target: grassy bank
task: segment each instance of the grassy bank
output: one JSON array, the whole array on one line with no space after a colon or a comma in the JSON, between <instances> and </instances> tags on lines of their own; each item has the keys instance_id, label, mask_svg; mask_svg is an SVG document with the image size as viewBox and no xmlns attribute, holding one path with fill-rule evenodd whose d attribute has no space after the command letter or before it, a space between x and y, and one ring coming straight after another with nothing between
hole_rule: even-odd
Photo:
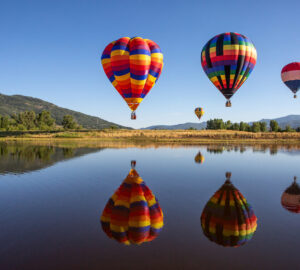
<instances>
[{"instance_id":1,"label":"grassy bank","mask_svg":"<svg viewBox=\"0 0 300 270\"><path fill-rule=\"evenodd\" d=\"M29 131L21 132L0 132L0 141L43 141L47 142L64 141L72 141L77 143L84 142L107 142L112 141L116 142L137 143L141 144L148 143L177 144L175 143L198 145L196 144L223 143L231 143L246 144L257 143L300 144L300 133L294 132L285 132L281 133L277 132L254 133L250 132L226 130L111 130L91 131L86 130L82 131L68 131L46 132Z\"/></svg>"}]
</instances>

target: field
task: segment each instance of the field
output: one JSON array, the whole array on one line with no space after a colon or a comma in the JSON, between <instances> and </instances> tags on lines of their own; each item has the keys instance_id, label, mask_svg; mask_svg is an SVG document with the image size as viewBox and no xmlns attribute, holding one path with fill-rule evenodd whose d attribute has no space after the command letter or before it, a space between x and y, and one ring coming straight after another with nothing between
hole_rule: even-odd
<instances>
[{"instance_id":1,"label":"field","mask_svg":"<svg viewBox=\"0 0 300 270\"><path fill-rule=\"evenodd\" d=\"M0 141L51 141L62 141L85 142L102 142L107 141L118 142L147 143L192 144L192 145L212 143L229 143L248 144L257 143L300 144L300 133L294 132L287 132L277 133L273 132L257 133L239 131L225 130L124 130L126 129L117 130L105 129L107 130L95 131L91 130L73 131L41 132L34 131L20 132L0 132Z\"/></svg>"}]
</instances>

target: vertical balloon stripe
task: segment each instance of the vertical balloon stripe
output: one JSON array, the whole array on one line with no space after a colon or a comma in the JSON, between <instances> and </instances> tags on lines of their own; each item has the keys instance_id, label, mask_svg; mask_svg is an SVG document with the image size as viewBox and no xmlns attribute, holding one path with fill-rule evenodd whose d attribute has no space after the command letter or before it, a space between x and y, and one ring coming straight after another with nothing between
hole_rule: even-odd
<instances>
[{"instance_id":1,"label":"vertical balloon stripe","mask_svg":"<svg viewBox=\"0 0 300 270\"><path fill-rule=\"evenodd\" d=\"M246 44L250 44L246 47L246 55L244 67L243 74L241 79L237 85L237 89L236 90L241 86L248 77L252 71L256 62L256 51L253 45L250 41L250 40L245 37L244 36Z\"/></svg>"},{"instance_id":2,"label":"vertical balloon stripe","mask_svg":"<svg viewBox=\"0 0 300 270\"><path fill-rule=\"evenodd\" d=\"M129 44L130 38L120 38L120 39L116 41L111 51L111 64L113 73L118 84L122 90L122 94L125 98L126 97L131 94L130 93L130 76L129 55Z\"/></svg>"},{"instance_id":3,"label":"vertical balloon stripe","mask_svg":"<svg viewBox=\"0 0 300 270\"><path fill-rule=\"evenodd\" d=\"M141 38L137 37L130 40L130 70L131 92L131 97L136 98L140 98L146 82L148 75L151 61L150 50L147 43Z\"/></svg>"},{"instance_id":4,"label":"vertical balloon stripe","mask_svg":"<svg viewBox=\"0 0 300 270\"><path fill-rule=\"evenodd\" d=\"M104 49L101 59L102 65L105 73L108 78L120 95L122 95L122 90L118 84L113 73L111 65L111 59L110 54L111 56L111 51L115 43L115 42L116 41L112 42Z\"/></svg>"},{"instance_id":5,"label":"vertical balloon stripe","mask_svg":"<svg viewBox=\"0 0 300 270\"><path fill-rule=\"evenodd\" d=\"M145 85L145 86L141 94L141 97L144 98L148 93L157 81L161 73L163 66L163 55L159 46L154 42L148 39L145 40L150 50L151 60L149 71Z\"/></svg>"}]
</instances>

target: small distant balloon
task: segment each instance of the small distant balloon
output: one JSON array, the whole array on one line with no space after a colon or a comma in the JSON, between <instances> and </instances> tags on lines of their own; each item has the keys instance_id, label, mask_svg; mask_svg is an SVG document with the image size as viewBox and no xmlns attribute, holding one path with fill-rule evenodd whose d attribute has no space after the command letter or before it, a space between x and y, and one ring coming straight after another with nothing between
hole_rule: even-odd
<instances>
[{"instance_id":1,"label":"small distant balloon","mask_svg":"<svg viewBox=\"0 0 300 270\"><path fill-rule=\"evenodd\" d=\"M201 55L201 63L204 71L208 77L215 86L224 96L227 100L226 107L231 107L231 103L230 99L246 80L254 68L255 64L256 64L257 54L256 50L252 42L245 36L237 33L227 32L216 36L209 40L203 48Z\"/></svg>"},{"instance_id":2,"label":"small distant balloon","mask_svg":"<svg viewBox=\"0 0 300 270\"><path fill-rule=\"evenodd\" d=\"M194 159L196 163L202 164L205 160L204 156L202 155L200 151L199 151L197 155L196 155Z\"/></svg>"},{"instance_id":3,"label":"small distant balloon","mask_svg":"<svg viewBox=\"0 0 300 270\"><path fill-rule=\"evenodd\" d=\"M215 193L207 203L201 215L201 225L205 236L212 241L220 245L227 247L237 247L245 244L251 239L257 227L257 218L254 213L251 206L247 202L243 195L233 185L230 180L231 173L226 173L226 180L222 187Z\"/></svg>"},{"instance_id":4,"label":"small distant balloon","mask_svg":"<svg viewBox=\"0 0 300 270\"><path fill-rule=\"evenodd\" d=\"M195 109L195 113L199 120L201 119L204 114L204 112L203 108L199 107L198 107L196 108Z\"/></svg>"},{"instance_id":5,"label":"small distant balloon","mask_svg":"<svg viewBox=\"0 0 300 270\"><path fill-rule=\"evenodd\" d=\"M128 175L116 192L112 196L107 203L103 211L101 218L101 222L102 228L108 237L126 245L137 244L137 245L154 240L163 228L163 213L157 199L146 185L135 169L136 161L131 161L131 169Z\"/></svg>"},{"instance_id":6,"label":"small distant balloon","mask_svg":"<svg viewBox=\"0 0 300 270\"><path fill-rule=\"evenodd\" d=\"M294 181L285 191L282 195L281 199L281 203L284 208L289 211L293 213L300 213L300 187L296 181L296 177L294 177Z\"/></svg>"},{"instance_id":7,"label":"small distant balloon","mask_svg":"<svg viewBox=\"0 0 300 270\"><path fill-rule=\"evenodd\" d=\"M285 84L294 94L294 98L298 97L297 96L296 94L297 92L300 88L300 62L293 62L283 67L282 71L281 72L281 76L282 80Z\"/></svg>"},{"instance_id":8,"label":"small distant balloon","mask_svg":"<svg viewBox=\"0 0 300 270\"><path fill-rule=\"evenodd\" d=\"M112 42L104 49L101 60L104 71L112 84L122 97L132 111L131 116L132 120L136 119L136 115L135 111L141 102L149 92L157 81L161 73L163 66L163 55L159 46L154 42L148 39L144 39L140 37L128 38L130 37L124 37Z\"/></svg>"}]
</instances>

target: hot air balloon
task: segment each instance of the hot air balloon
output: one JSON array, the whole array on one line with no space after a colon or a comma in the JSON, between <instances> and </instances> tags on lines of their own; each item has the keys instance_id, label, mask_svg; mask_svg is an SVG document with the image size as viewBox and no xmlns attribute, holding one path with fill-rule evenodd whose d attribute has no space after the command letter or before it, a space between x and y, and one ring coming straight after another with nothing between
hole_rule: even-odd
<instances>
[{"instance_id":1,"label":"hot air balloon","mask_svg":"<svg viewBox=\"0 0 300 270\"><path fill-rule=\"evenodd\" d=\"M151 191L146 185L135 169L135 162L132 162L132 168L127 176L121 185L108 201L103 211L101 218L101 223L103 231L107 234L108 237L126 245L135 244L140 244L151 241L157 237L163 226L163 213L156 198Z\"/></svg>"},{"instance_id":2,"label":"hot air balloon","mask_svg":"<svg viewBox=\"0 0 300 270\"><path fill-rule=\"evenodd\" d=\"M246 80L252 71L256 63L257 55L256 50L252 42L245 36L237 33L227 32L214 37L206 43L202 50L201 57L201 63L205 73L211 81L227 99L226 107L231 107L230 99Z\"/></svg>"},{"instance_id":3,"label":"hot air balloon","mask_svg":"<svg viewBox=\"0 0 300 270\"><path fill-rule=\"evenodd\" d=\"M295 213L300 213L300 187L296 182L296 177L294 177L294 181L293 184L288 187L282 195L281 199L281 203L284 208L289 211Z\"/></svg>"},{"instance_id":4,"label":"hot air balloon","mask_svg":"<svg viewBox=\"0 0 300 270\"><path fill-rule=\"evenodd\" d=\"M104 71L112 84L127 103L132 112L131 119L136 119L135 111L141 102L157 81L161 73L163 66L163 55L159 46L154 42L148 39L144 39L140 37L128 38L130 37L123 37L108 44L104 50L101 59Z\"/></svg>"},{"instance_id":5,"label":"hot air balloon","mask_svg":"<svg viewBox=\"0 0 300 270\"><path fill-rule=\"evenodd\" d=\"M199 151L197 155L196 155L194 159L196 163L198 163L202 164L205 160L204 156L202 155L200 151Z\"/></svg>"},{"instance_id":6,"label":"hot air balloon","mask_svg":"<svg viewBox=\"0 0 300 270\"><path fill-rule=\"evenodd\" d=\"M257 219L251 207L241 193L233 185L230 180L231 173L226 173L226 180L222 187L215 193L207 203L201 215L201 226L206 237L217 244L227 247L237 247L243 245L251 239L257 227Z\"/></svg>"},{"instance_id":7,"label":"hot air balloon","mask_svg":"<svg viewBox=\"0 0 300 270\"><path fill-rule=\"evenodd\" d=\"M281 76L282 80L285 84L294 94L294 98L298 97L297 96L296 94L297 92L300 88L300 62L293 62L283 67L282 71L281 72Z\"/></svg>"},{"instance_id":8,"label":"hot air balloon","mask_svg":"<svg viewBox=\"0 0 300 270\"><path fill-rule=\"evenodd\" d=\"M203 115L204 115L204 111L201 107L197 107L196 109L195 107L195 113L199 120L200 120Z\"/></svg>"}]
</instances>

